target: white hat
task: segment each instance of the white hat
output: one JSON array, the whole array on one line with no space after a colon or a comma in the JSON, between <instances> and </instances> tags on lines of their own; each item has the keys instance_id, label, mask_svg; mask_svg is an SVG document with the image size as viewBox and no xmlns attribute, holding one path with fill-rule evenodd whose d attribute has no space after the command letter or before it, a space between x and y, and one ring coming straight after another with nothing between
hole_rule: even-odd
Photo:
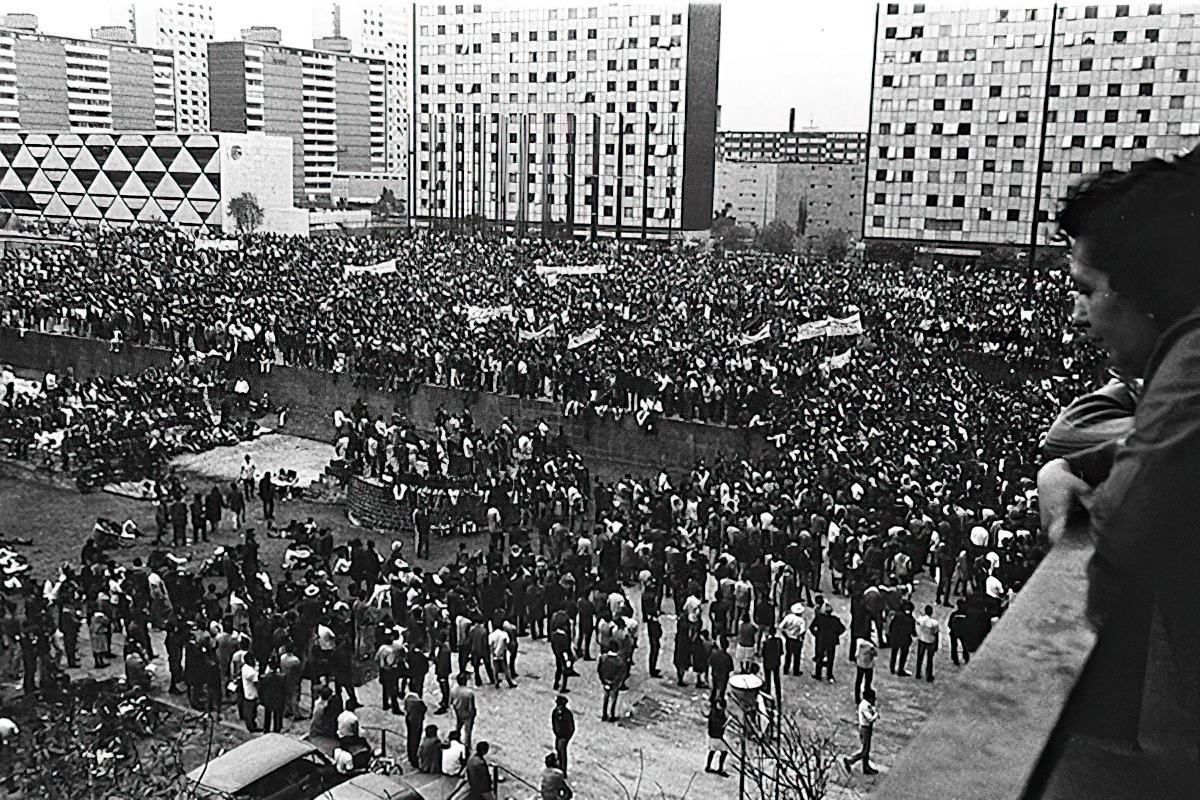
<instances>
[{"instance_id":1,"label":"white hat","mask_svg":"<svg viewBox=\"0 0 1200 800\"><path fill-rule=\"evenodd\" d=\"M994 576L989 576L986 580L986 591L989 596L996 598L998 598L1003 595L1004 589L1000 580Z\"/></svg>"},{"instance_id":2,"label":"white hat","mask_svg":"<svg viewBox=\"0 0 1200 800\"><path fill-rule=\"evenodd\" d=\"M989 537L988 531L985 528L978 526L972 528L970 535L970 540L973 545L982 547L986 545Z\"/></svg>"}]
</instances>

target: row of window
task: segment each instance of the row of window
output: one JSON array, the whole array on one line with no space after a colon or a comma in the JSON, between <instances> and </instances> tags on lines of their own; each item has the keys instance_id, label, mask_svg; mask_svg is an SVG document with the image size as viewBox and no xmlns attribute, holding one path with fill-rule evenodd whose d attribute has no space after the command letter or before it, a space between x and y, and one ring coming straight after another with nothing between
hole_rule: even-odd
<instances>
[{"instance_id":1,"label":"row of window","mask_svg":"<svg viewBox=\"0 0 1200 800\"><path fill-rule=\"evenodd\" d=\"M959 123L954 133L947 133L945 124L940 122L930 124L930 135L960 135L971 134L970 123ZM1097 121L1091 117L1088 109L1076 109L1072 115L1071 122L1082 124ZM1103 123L1116 123L1121 121L1119 109L1104 109L1103 114ZM1135 123L1151 123L1151 109L1140 109L1135 112ZM1169 109L1184 109L1185 96L1172 96L1169 101ZM917 124L910 122L903 124L902 135L918 135ZM883 135L892 135L892 124L887 122L878 123L878 134ZM1016 111L1015 116L1015 123L1029 123L1029 111ZM1058 122L1057 110L1049 110L1047 120L1050 124ZM986 140L986 146L996 146L997 136L989 135ZM962 110L971 110L966 105ZM900 135L902 130L897 130L896 134Z\"/></svg>"},{"instance_id":2,"label":"row of window","mask_svg":"<svg viewBox=\"0 0 1200 800\"><path fill-rule=\"evenodd\" d=\"M1001 9L996 12L998 22L1037 21L1037 9L1026 9L1018 11L1011 15L1009 10ZM1115 5L1114 18L1130 17L1130 4ZM1085 6L1084 11L1084 19L1099 19L1099 6ZM1162 3L1148 4L1147 16L1162 15ZM899 15L901 6L894 4L887 4L886 14L890 16ZM913 6L912 14L920 14L925 12L925 4L919 3ZM1066 18L1066 8L1059 8L1058 18L1062 19Z\"/></svg>"},{"instance_id":3,"label":"row of window","mask_svg":"<svg viewBox=\"0 0 1200 800\"><path fill-rule=\"evenodd\" d=\"M1084 170L1084 161L1069 161L1067 170L1067 174L1081 174ZM914 183L914 170L900 170L899 175L899 183ZM880 182L893 182L889 177L889 171L885 169L877 169L875 173L875 181ZM926 175L925 183L942 183L940 171L929 171ZM953 183L958 184L966 183L968 174L966 170L954 172ZM983 173L996 173L996 161L986 159L983 163ZM1011 172L1016 173L1024 172L1025 161L1013 160L1010 165ZM1042 173L1052 173L1054 169L1054 161L1042 161ZM1147 143L1144 137L1133 137L1142 141L1134 143L1134 149L1146 149ZM1101 162L1101 169L1112 169L1112 162ZM982 184L987 188L992 184ZM1010 194L1013 189L1018 187L1010 187ZM1110 143L1107 147L1115 146Z\"/></svg>"},{"instance_id":4,"label":"row of window","mask_svg":"<svg viewBox=\"0 0 1200 800\"><path fill-rule=\"evenodd\" d=\"M662 14L649 14L649 26L654 27L662 25ZM670 17L671 25L682 25L682 13L672 13ZM586 17L590 19L598 18L598 7L588 7ZM578 19L578 8L567 8L567 19ZM447 5L437 5L436 10L437 16L447 16ZM636 27L639 23L639 17L631 14L628 18L629 27ZM553 20L558 18L558 9L548 9L546 18ZM463 15L465 6L457 3L454 7L454 15ZM419 10L420 16L430 16L430 6L421 6ZM481 4L474 4L471 13L478 14L483 13ZM610 23L616 23L616 18L610 18Z\"/></svg>"},{"instance_id":5,"label":"row of window","mask_svg":"<svg viewBox=\"0 0 1200 800\"><path fill-rule=\"evenodd\" d=\"M658 177L656 166L648 164L644 166L643 177ZM664 177L675 177L677 173L676 166L666 166ZM436 162L437 172L447 172L447 162L440 160ZM420 170L424 172L430 171L430 162L424 159L420 164ZM557 163L552 153L547 155L543 163L545 165ZM546 172L546 183L555 183L555 172ZM528 183L535 183L539 173L532 172L528 173ZM632 164L627 164L626 171L632 176L636 176L637 171ZM516 154L509 154L509 163L514 165L520 162ZM537 164L537 154L528 154L528 164ZM464 172L464 165L461 159L455 164L455 171ZM490 156L490 163L494 164L498 163L498 154L492 152ZM611 165L605 165L606 169L605 174L611 174ZM515 182L515 177L510 180Z\"/></svg>"},{"instance_id":6,"label":"row of window","mask_svg":"<svg viewBox=\"0 0 1200 800\"><path fill-rule=\"evenodd\" d=\"M657 80L648 80L643 87L635 80L626 81L623 91L630 92L644 91L655 92L664 90L673 91L680 91L680 80L672 79L664 86ZM548 83L558 83L558 72L548 72L541 82ZM618 92L618 81L606 81L606 92ZM531 72L527 74L527 83L539 83L539 73ZM518 73L508 73L509 83L521 83L521 75ZM481 83L470 84L469 94L478 94L481 90ZM564 82L572 82L577 76L576 71L565 72ZM453 93L464 93L466 84L457 83L453 85ZM501 73L491 73L490 78L491 83L501 83ZM438 84L436 94L446 94L449 84ZM420 94L430 94L430 84L420 84Z\"/></svg>"},{"instance_id":7,"label":"row of window","mask_svg":"<svg viewBox=\"0 0 1200 800\"><path fill-rule=\"evenodd\" d=\"M624 104L624 111L618 112L617 102L605 102L605 113L659 113L659 103L653 100L643 104L631 101ZM537 103L539 95L535 93L528 93L524 101L518 93L509 93L507 103ZM453 112L447 112L448 103L436 103L436 113L464 113L464 103L455 103ZM594 92L586 92L581 103L597 103ZM669 106L669 113L678 113L679 101L670 101ZM490 96L490 103L502 103L501 95L493 92ZM425 114L431 113L429 103L420 103L420 113ZM472 113L481 113L482 103L473 103ZM553 94L547 95L546 103L558 102ZM566 103L576 102L573 94L568 93Z\"/></svg>"},{"instance_id":8,"label":"row of window","mask_svg":"<svg viewBox=\"0 0 1200 800\"><path fill-rule=\"evenodd\" d=\"M682 43L681 35L674 35L667 37L650 36L642 46L638 37L630 37L619 42L610 39L610 49L636 49L640 46L652 48L663 47L679 47ZM458 24L456 33L448 34L445 25L436 25L435 34L439 36L452 35L465 35L464 26ZM567 31L565 41L579 41L578 30L572 29ZM559 41L558 31L548 31L544 41L553 42ZM598 30L594 28L586 30L586 40L598 40ZM490 43L499 44L502 40L502 33L493 31L490 35ZM520 33L514 31L509 34L509 43L518 43L522 41ZM539 42L539 31L529 31L527 42ZM429 26L419 26L419 36L430 36ZM481 43L472 43L473 52L477 53L481 52Z\"/></svg>"}]
</instances>

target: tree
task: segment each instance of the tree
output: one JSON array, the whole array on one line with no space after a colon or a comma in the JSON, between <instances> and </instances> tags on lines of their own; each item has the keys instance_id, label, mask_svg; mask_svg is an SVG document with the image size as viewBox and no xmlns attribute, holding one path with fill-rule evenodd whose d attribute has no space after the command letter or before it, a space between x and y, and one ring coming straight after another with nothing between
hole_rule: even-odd
<instances>
[{"instance_id":1,"label":"tree","mask_svg":"<svg viewBox=\"0 0 1200 800\"><path fill-rule=\"evenodd\" d=\"M739 770L744 769L747 797L762 800L785 798L801 800L823 800L837 768L837 742L832 725L821 719L808 719L795 714L772 715L771 724L763 725L757 714L744 721L741 714L731 714L726 732L734 765ZM746 743L744 755L741 746L743 732Z\"/></svg>"},{"instance_id":2,"label":"tree","mask_svg":"<svg viewBox=\"0 0 1200 800\"><path fill-rule=\"evenodd\" d=\"M828 260L835 262L841 261L845 256L849 248L849 244L847 232L841 229L831 229L822 233L818 247Z\"/></svg>"},{"instance_id":3,"label":"tree","mask_svg":"<svg viewBox=\"0 0 1200 800\"><path fill-rule=\"evenodd\" d=\"M795 235L790 225L783 220L777 220L766 225L759 235L757 245L760 249L779 254L793 253Z\"/></svg>"},{"instance_id":4,"label":"tree","mask_svg":"<svg viewBox=\"0 0 1200 800\"><path fill-rule=\"evenodd\" d=\"M263 211L253 193L244 192L229 202L228 212L235 220L239 233L249 234L262 224L264 217Z\"/></svg>"}]
</instances>

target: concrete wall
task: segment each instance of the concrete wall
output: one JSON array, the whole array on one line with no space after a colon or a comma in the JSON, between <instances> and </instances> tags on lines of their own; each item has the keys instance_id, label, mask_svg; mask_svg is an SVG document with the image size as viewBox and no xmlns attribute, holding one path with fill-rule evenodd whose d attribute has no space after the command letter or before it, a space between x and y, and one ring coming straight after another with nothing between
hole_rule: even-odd
<instances>
[{"instance_id":1,"label":"concrete wall","mask_svg":"<svg viewBox=\"0 0 1200 800\"><path fill-rule=\"evenodd\" d=\"M254 398L269 391L273 402L291 409L286 433L324 441L332 440L332 412L337 406L347 410L361 396L375 415L399 409L421 430L430 431L438 408L454 412L469 408L478 427L491 431L506 417L520 430L528 430L543 421L555 431L561 425L573 448L585 456L593 472L601 476L661 469L674 473L690 470L699 456L711 460L718 451L750 458L772 450L761 434L745 430L660 419L656 435L647 435L629 415L620 419L588 417L563 418L561 404L424 386L409 398L393 393L356 389L345 376L277 366L268 376L247 369L240 375L249 381ZM120 354L110 354L107 342L26 332L24 338L14 329L0 327L0 362L20 368L52 371L62 375L70 365L78 378L139 372L150 366L162 367L171 363L168 352L156 349L127 346Z\"/></svg>"},{"instance_id":2,"label":"concrete wall","mask_svg":"<svg viewBox=\"0 0 1200 800\"><path fill-rule=\"evenodd\" d=\"M240 42L208 43L210 119L210 130L216 132L226 132L245 133L247 128L246 115L246 77L244 44Z\"/></svg>"},{"instance_id":3,"label":"concrete wall","mask_svg":"<svg viewBox=\"0 0 1200 800\"><path fill-rule=\"evenodd\" d=\"M155 131L154 57L149 51L136 50L114 47L109 52L109 66L112 101L112 128L119 131Z\"/></svg>"},{"instance_id":4,"label":"concrete wall","mask_svg":"<svg viewBox=\"0 0 1200 800\"><path fill-rule=\"evenodd\" d=\"M228 209L230 201L245 192L253 194L265 214L261 230L279 233L307 233L307 213L293 214L294 171L293 167L294 141L278 136L256 134L220 133L221 199L223 209ZM230 234L236 232L236 221L226 213L223 224L225 233ZM299 224L304 230L294 229Z\"/></svg>"},{"instance_id":5,"label":"concrete wall","mask_svg":"<svg viewBox=\"0 0 1200 800\"><path fill-rule=\"evenodd\" d=\"M16 37L14 41L15 62L20 124L24 130L51 131L69 131L71 126L68 111L65 51L61 42L21 37Z\"/></svg>"}]
</instances>

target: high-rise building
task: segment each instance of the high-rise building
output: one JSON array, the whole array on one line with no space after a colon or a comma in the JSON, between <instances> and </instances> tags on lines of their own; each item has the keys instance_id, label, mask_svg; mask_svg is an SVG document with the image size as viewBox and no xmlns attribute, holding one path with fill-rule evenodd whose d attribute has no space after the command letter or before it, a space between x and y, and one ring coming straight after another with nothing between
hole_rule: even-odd
<instances>
[{"instance_id":1,"label":"high-rise building","mask_svg":"<svg viewBox=\"0 0 1200 800\"><path fill-rule=\"evenodd\" d=\"M798 132L790 131L726 131L717 133L717 161L778 162L858 163L865 159L867 134L863 132L824 132L807 130Z\"/></svg>"},{"instance_id":2,"label":"high-rise building","mask_svg":"<svg viewBox=\"0 0 1200 800\"><path fill-rule=\"evenodd\" d=\"M313 37L340 37L349 41L351 54L383 60L386 64L386 150L385 171L407 178L408 123L411 112L409 86L412 4L366 0L347 1L314 5L313 13Z\"/></svg>"},{"instance_id":3,"label":"high-rise building","mask_svg":"<svg viewBox=\"0 0 1200 800\"><path fill-rule=\"evenodd\" d=\"M214 39L215 31L211 3L161 0L156 9L154 31L141 29L150 27L144 22L136 28L143 41L154 41L157 46L172 49L175 61L175 90L178 131L209 131L209 79L207 55L207 45Z\"/></svg>"},{"instance_id":4,"label":"high-rise building","mask_svg":"<svg viewBox=\"0 0 1200 800\"><path fill-rule=\"evenodd\" d=\"M123 41L75 39L38 33L36 17L27 14L7 15L0 25L0 129L62 132L175 130L172 54L166 50L137 46Z\"/></svg>"},{"instance_id":5,"label":"high-rise building","mask_svg":"<svg viewBox=\"0 0 1200 800\"><path fill-rule=\"evenodd\" d=\"M934 11L921 4L889 4L878 6L864 213L865 237L1018 245L1046 242L1054 233L1056 207L1070 185L1087 174L1107 169L1127 170L1134 163L1187 150L1200 143L1199 71L1193 62L1200 38L1195 6L1149 4Z\"/></svg>"},{"instance_id":6,"label":"high-rise building","mask_svg":"<svg viewBox=\"0 0 1200 800\"><path fill-rule=\"evenodd\" d=\"M672 2L655 4L597 4L550 8L514 8L500 3L418 4L415 9L412 89L414 150L410 165L410 210L416 219L479 219L503 221L508 228L561 223L571 229L624 236L668 236L672 231L707 229L712 214L720 5Z\"/></svg>"},{"instance_id":7,"label":"high-rise building","mask_svg":"<svg viewBox=\"0 0 1200 800\"><path fill-rule=\"evenodd\" d=\"M293 144L294 191L298 201L312 201L328 196L334 171L381 172L385 166L385 129L386 65L385 60L320 50L295 48L253 41L211 42L208 48L213 131L264 133L291 137Z\"/></svg>"}]
</instances>

